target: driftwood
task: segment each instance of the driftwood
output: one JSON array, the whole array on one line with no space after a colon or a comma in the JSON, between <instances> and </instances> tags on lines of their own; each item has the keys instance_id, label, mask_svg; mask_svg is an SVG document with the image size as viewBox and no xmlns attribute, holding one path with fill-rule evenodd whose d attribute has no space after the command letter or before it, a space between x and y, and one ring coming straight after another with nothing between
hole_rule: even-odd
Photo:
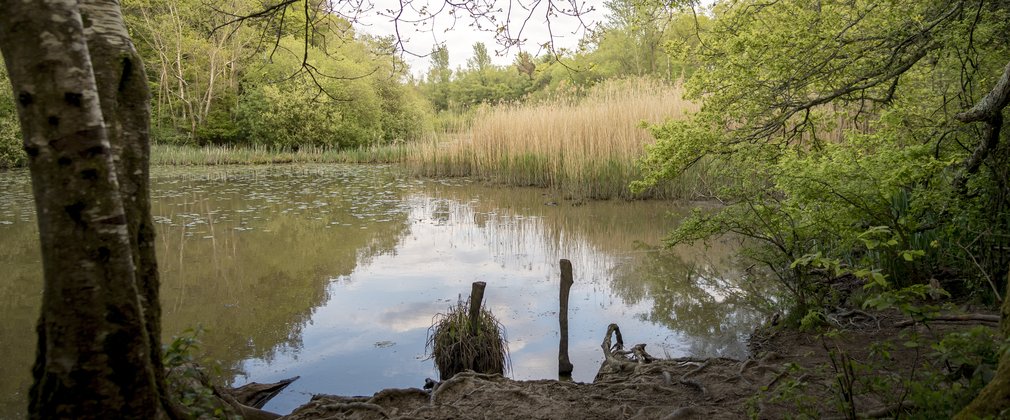
<instances>
[{"instance_id":1,"label":"driftwood","mask_svg":"<svg viewBox=\"0 0 1010 420\"><path fill-rule=\"evenodd\" d=\"M601 346L604 352L605 360L601 369L601 373L608 367L618 372L634 371L640 367L644 368L658 360L645 351L646 344L637 344L630 350L624 350L624 344L619 327L615 324L610 324ZM708 389L700 382L687 378L698 373L710 365L712 359L702 359L703 361L698 367L687 372L678 379L674 380L668 371L662 371L665 384L680 384L693 389L706 396L708 395ZM691 358L677 359L685 363L693 363ZM634 356L634 360L627 358L629 354Z\"/></svg>"},{"instance_id":2,"label":"driftwood","mask_svg":"<svg viewBox=\"0 0 1010 420\"><path fill-rule=\"evenodd\" d=\"M646 363L650 363L656 360L655 358L645 351L646 344L638 344L632 347L632 351L638 363L642 364Z\"/></svg>"},{"instance_id":3,"label":"driftwood","mask_svg":"<svg viewBox=\"0 0 1010 420\"><path fill-rule=\"evenodd\" d=\"M617 371L633 370L636 364L629 361L625 358L617 356L623 352L623 339L619 327L613 323L608 326L607 332L601 346L603 350L605 358L604 363L609 365ZM617 342L612 344L612 336Z\"/></svg>"},{"instance_id":4,"label":"driftwood","mask_svg":"<svg viewBox=\"0 0 1010 420\"><path fill-rule=\"evenodd\" d=\"M300 378L297 376L292 378L282 380L276 383L262 384L254 382L235 388L225 391L229 394L238 402L243 405L260 409L269 401L277 395L290 384Z\"/></svg>"},{"instance_id":5,"label":"driftwood","mask_svg":"<svg viewBox=\"0 0 1010 420\"><path fill-rule=\"evenodd\" d=\"M214 409L221 409L227 416L235 415L248 420L267 420L278 419L281 415L260 409L260 408L298 377L292 378L272 384L251 384L235 389L225 389L213 384L203 368L196 364L188 363L165 370L171 392L175 394L181 393L187 390L205 390L210 391L207 400L199 403L212 405ZM189 414L189 409L180 405L181 412Z\"/></svg>"}]
</instances>

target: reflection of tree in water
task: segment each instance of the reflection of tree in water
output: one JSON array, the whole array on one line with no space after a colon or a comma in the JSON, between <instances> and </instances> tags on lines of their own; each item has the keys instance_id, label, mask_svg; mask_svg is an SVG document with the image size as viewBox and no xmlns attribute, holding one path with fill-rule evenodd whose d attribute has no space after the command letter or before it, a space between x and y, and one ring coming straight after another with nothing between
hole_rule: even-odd
<instances>
[{"instance_id":1,"label":"reflection of tree in water","mask_svg":"<svg viewBox=\"0 0 1010 420\"><path fill-rule=\"evenodd\" d=\"M654 250L640 253L630 258L635 259L621 265L614 271L612 287L616 294L631 305L651 298L652 307L644 319L682 333L690 338L690 354L700 356L717 356L742 357L746 355L745 340L762 316L757 310L756 297L752 292L755 285L741 285L742 273L732 268L728 254L720 254L718 249L707 248L711 258L686 258L682 256L683 252Z\"/></svg>"},{"instance_id":2,"label":"reflection of tree in water","mask_svg":"<svg viewBox=\"0 0 1010 420\"><path fill-rule=\"evenodd\" d=\"M740 284L743 273L731 264L738 246L733 240L717 241L707 246L679 247L669 251L660 251L648 247L658 244L681 216L690 211L689 207L667 202L591 202L576 206L564 201L551 205L544 205L553 199L543 189L503 189L472 185L453 186L431 185L418 200L427 200L427 217L451 226L462 220L472 220L483 229L467 240L475 244L487 244L499 264L530 265L534 261L572 259L579 282L610 282L615 293L629 305L648 300L654 304L645 320L685 334L692 354L707 355L744 356L744 342L760 315L745 288L755 288L758 284ZM447 211L446 202L454 203Z\"/></svg>"},{"instance_id":3,"label":"reflection of tree in water","mask_svg":"<svg viewBox=\"0 0 1010 420\"><path fill-rule=\"evenodd\" d=\"M279 348L301 346L302 329L316 309L329 299L329 280L348 274L375 256L391 252L407 232L406 213L401 197L408 184L380 167L311 167L280 166L271 169L262 167L192 168L155 168L152 184L153 212L158 225L157 250L162 281L163 329L166 338L201 324L207 331L201 338L206 357L220 362L226 376L236 372L245 358L270 359ZM36 342L35 329L42 285L42 273L33 205L27 173L12 172L0 178L0 221L9 222L0 224L0 266L5 271L0 286L0 354L6 356L0 362L0 418L22 417Z\"/></svg>"},{"instance_id":4,"label":"reflection of tree in water","mask_svg":"<svg viewBox=\"0 0 1010 420\"><path fill-rule=\"evenodd\" d=\"M31 383L30 369L34 359L34 351L37 339L35 329L38 318L42 292L42 276L41 257L29 174L27 170L17 170L0 173L0 355L4 355L0 363L0 419L21 418L27 405L24 395Z\"/></svg>"},{"instance_id":5,"label":"reflection of tree in water","mask_svg":"<svg viewBox=\"0 0 1010 420\"><path fill-rule=\"evenodd\" d=\"M171 181L159 189L154 211L160 217L159 242L160 270L163 276L164 331L169 335L200 324L208 330L202 337L207 358L221 362L226 374L236 373L242 361L252 358L270 360L279 348L301 348L302 330L317 308L329 300L329 281L346 275L375 256L391 252L407 232L406 213L402 203L403 186L379 170L356 167L302 171L292 168L280 171L250 170L208 180Z\"/></svg>"},{"instance_id":6,"label":"reflection of tree in water","mask_svg":"<svg viewBox=\"0 0 1010 420\"><path fill-rule=\"evenodd\" d=\"M0 354L4 355L0 363L0 418L20 418L27 404L24 395L31 383L30 368L33 362L36 342L35 326L38 318L42 292L42 274L38 236L33 222L0 226L0 268L2 272L0 276Z\"/></svg>"},{"instance_id":7,"label":"reflection of tree in water","mask_svg":"<svg viewBox=\"0 0 1010 420\"><path fill-rule=\"evenodd\" d=\"M573 262L577 276L585 276L576 281L603 279L617 258L600 258L601 255L612 256L625 254L637 240L657 245L680 218L675 214L686 214L691 209L670 202L650 201L622 201L618 200L579 202L563 200L553 196L551 191L539 188L497 188L475 183L461 183L457 186L430 182L415 196L426 217L450 226L457 225L462 229L468 229L462 221L470 221L479 228L478 233L471 233L467 245L488 244L495 261L502 265L528 266L535 262L548 261L553 265L561 258L568 258Z\"/></svg>"}]
</instances>

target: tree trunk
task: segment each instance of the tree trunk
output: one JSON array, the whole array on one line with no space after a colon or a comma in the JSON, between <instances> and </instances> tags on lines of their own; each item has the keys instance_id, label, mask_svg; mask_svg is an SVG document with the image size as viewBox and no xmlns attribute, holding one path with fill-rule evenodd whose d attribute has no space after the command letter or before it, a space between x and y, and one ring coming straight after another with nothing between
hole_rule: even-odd
<instances>
[{"instance_id":1,"label":"tree trunk","mask_svg":"<svg viewBox=\"0 0 1010 420\"><path fill-rule=\"evenodd\" d=\"M39 337L29 409L30 418L164 418L169 412L160 362L158 286L149 209L147 180L149 104L144 71L126 31L117 2L108 0L29 2L2 0L0 6L0 44L11 78L30 167L40 235L45 285L38 329Z\"/></svg>"},{"instance_id":2,"label":"tree trunk","mask_svg":"<svg viewBox=\"0 0 1010 420\"><path fill-rule=\"evenodd\" d=\"M997 371L992 381L985 386L980 394L967 406L958 413L955 419L972 419L992 417L999 417L1010 408L1010 352L1003 352L999 361ZM1010 337L1010 287L1010 273L1008 273L1008 283L1007 294L1001 307L1001 313L1002 319L1000 327L1003 338Z\"/></svg>"},{"instance_id":3,"label":"tree trunk","mask_svg":"<svg viewBox=\"0 0 1010 420\"><path fill-rule=\"evenodd\" d=\"M986 136L965 164L965 176L973 174L987 154L999 145L1000 135L1004 128L1002 114L1010 102L1010 62L1007 63L1001 77L990 92L971 109L956 116L959 121L966 123L982 121L986 123ZM961 419L970 419L992 417L1002 417L1010 408L1010 352L1003 352L994 378L971 403L954 418ZM1010 337L1010 273L1007 275L1007 292L1002 304L1000 329L1004 339ZM965 180L959 176L955 183L961 183Z\"/></svg>"}]
</instances>

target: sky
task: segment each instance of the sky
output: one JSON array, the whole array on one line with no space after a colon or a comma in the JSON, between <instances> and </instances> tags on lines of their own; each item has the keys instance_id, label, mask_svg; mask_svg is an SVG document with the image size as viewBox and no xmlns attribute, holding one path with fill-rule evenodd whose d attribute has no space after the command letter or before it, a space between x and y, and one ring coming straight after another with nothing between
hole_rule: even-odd
<instances>
[{"instance_id":1,"label":"sky","mask_svg":"<svg viewBox=\"0 0 1010 420\"><path fill-rule=\"evenodd\" d=\"M435 45L444 45L448 48L451 68L465 67L467 59L472 57L474 42L484 42L494 63L500 65L511 64L520 49L536 56L546 54L541 45L553 39L556 48L575 48L585 33L583 26L592 27L608 18L602 0L586 0L578 6L587 12L581 14L581 21L577 18L556 14L550 18L550 31L548 27L546 15L549 0L469 0L468 3L494 3L496 22L503 23L511 6L511 23L507 26L513 34L521 30L521 39L525 40L520 47L513 46L507 50L495 39L495 26L482 19L480 29L466 11L456 11L458 18L454 20L448 10L444 9L432 19L420 24L403 22L399 24L400 37L404 51L403 56L415 76L426 74L430 60L427 56ZM400 0L373 0L373 10L359 15L357 29L373 35L396 35L396 30L389 13L400 9ZM420 15L415 11L426 7L433 11L445 5L444 0L413 0L412 7L402 15L401 20L417 19ZM570 0L554 0L554 3L570 7ZM523 28L522 23L526 16L530 16Z\"/></svg>"}]
</instances>

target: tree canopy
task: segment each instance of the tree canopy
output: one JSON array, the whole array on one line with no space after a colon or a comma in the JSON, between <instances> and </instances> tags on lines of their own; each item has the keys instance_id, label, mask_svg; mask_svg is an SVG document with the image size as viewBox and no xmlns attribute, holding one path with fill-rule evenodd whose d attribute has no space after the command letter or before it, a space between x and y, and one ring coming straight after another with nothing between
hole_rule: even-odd
<instances>
[{"instance_id":1,"label":"tree canopy","mask_svg":"<svg viewBox=\"0 0 1010 420\"><path fill-rule=\"evenodd\" d=\"M993 89L1007 65L1008 8L986 1L826 2L783 1L771 3L743 1L716 4L711 26L697 45L684 51L700 62L688 85L691 96L703 102L702 110L687 121L652 126L657 141L642 164L649 176L637 186L641 188L675 177L694 165L711 162L712 174L725 180L713 196L727 205L715 215L697 215L671 235L671 243L696 240L727 231L754 239L751 256L778 274L803 313L818 308L829 296L816 284L818 274L835 276L846 270L877 280L881 287L917 285L950 269L967 277L975 292L997 299L1004 292L1008 258L998 251L1008 230L1007 143L989 141L981 124L966 124L958 117Z\"/></svg>"}]
</instances>

